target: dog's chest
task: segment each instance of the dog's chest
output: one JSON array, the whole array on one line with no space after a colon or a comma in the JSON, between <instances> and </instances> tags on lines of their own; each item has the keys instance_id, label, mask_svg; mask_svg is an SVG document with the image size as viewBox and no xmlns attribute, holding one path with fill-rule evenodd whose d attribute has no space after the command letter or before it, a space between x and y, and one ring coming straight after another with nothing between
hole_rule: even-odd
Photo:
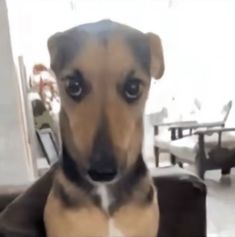
<instances>
[{"instance_id":1,"label":"dog's chest","mask_svg":"<svg viewBox=\"0 0 235 237\"><path fill-rule=\"evenodd\" d=\"M67 208L64 204L53 192L49 195L45 209L44 216L44 220L48 237L97 237L95 236L104 237L137 237L135 236L155 237L158 229L159 212L157 203L156 201L152 202L147 205L140 205L132 201L122 205L111 215L109 214L110 205L112 205L116 199L105 186L98 186L96 189L94 194L100 197L100 207L93 205L81 207L77 209L75 208Z\"/></svg>"},{"instance_id":2,"label":"dog's chest","mask_svg":"<svg viewBox=\"0 0 235 237\"><path fill-rule=\"evenodd\" d=\"M97 195L100 197L101 205L102 209L106 212L108 213L108 210L110 206L113 201L113 198L108 189L105 185L99 185L97 189L96 190ZM106 237L125 237L121 230L119 230L115 224L115 220L114 219L110 217L108 221L108 236Z\"/></svg>"}]
</instances>

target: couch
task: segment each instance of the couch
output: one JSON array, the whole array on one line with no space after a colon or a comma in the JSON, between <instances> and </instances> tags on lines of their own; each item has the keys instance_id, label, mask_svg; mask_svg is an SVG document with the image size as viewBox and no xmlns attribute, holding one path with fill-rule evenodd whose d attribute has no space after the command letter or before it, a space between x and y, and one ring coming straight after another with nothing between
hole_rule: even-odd
<instances>
[{"instance_id":1,"label":"couch","mask_svg":"<svg viewBox=\"0 0 235 237\"><path fill-rule=\"evenodd\" d=\"M202 180L192 174L187 172L182 169L174 167L168 168L158 168L151 170L155 185L157 185L160 210L160 227L158 237L206 237L206 187ZM0 237L45 237L45 234L42 215L49 189L50 189L54 173L56 169L56 164L41 178L33 185L29 188L24 186L20 187L8 187L0 188Z\"/></svg>"}]
</instances>

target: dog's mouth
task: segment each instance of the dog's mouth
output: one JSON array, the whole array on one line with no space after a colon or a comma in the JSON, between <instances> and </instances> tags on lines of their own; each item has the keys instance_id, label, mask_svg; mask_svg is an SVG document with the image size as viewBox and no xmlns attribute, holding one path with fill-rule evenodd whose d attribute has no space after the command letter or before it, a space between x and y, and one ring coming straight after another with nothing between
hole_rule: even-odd
<instances>
[{"instance_id":1,"label":"dog's mouth","mask_svg":"<svg viewBox=\"0 0 235 237\"><path fill-rule=\"evenodd\" d=\"M113 169L103 171L101 172L97 170L93 169L89 169L91 170L88 170L88 175L91 180L95 182L110 182L114 180L117 176L117 170L111 170Z\"/></svg>"}]
</instances>

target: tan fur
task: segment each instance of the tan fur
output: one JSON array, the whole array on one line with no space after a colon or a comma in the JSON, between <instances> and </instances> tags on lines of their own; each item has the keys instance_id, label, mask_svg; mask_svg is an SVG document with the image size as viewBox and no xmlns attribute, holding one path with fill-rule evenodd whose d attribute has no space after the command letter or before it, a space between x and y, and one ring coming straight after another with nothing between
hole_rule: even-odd
<instances>
[{"instance_id":1,"label":"tan fur","mask_svg":"<svg viewBox=\"0 0 235 237\"><path fill-rule=\"evenodd\" d=\"M119 229L123 232L125 237L155 237L157 236L158 228L159 212L158 205L157 203L153 203L150 205L145 207L141 207L137 205L131 203L131 204L124 206L114 215L114 219L117 227Z\"/></svg>"},{"instance_id":2,"label":"tan fur","mask_svg":"<svg viewBox=\"0 0 235 237\"><path fill-rule=\"evenodd\" d=\"M62 173L58 172L56 176L58 181L65 187L66 191L73 195L79 196L84 202L83 207L78 209L74 208L66 208L59 198L54 194L53 189L49 195L44 212L44 219L47 231L47 236L50 237L117 237L109 235L109 221L112 220L116 227L123 235L123 237L156 237L159 226L159 209L155 191L153 202L147 205L139 204L137 199L135 198L144 193L150 181L147 177L141 182L142 189L141 193L136 193L133 197L132 202L122 206L112 217L94 205L82 192L82 190L77 189L74 185L67 181Z\"/></svg>"},{"instance_id":3,"label":"tan fur","mask_svg":"<svg viewBox=\"0 0 235 237\"><path fill-rule=\"evenodd\" d=\"M64 90L65 80L59 81L59 86L61 91L62 105L68 118L68 126L71 132L67 137L72 136L69 140L73 140L74 145L83 157L89 157L92 143L100 121L101 116L106 116L112 141L118 157L120 157L120 162L126 162L127 165L131 165L139 152L142 140L141 119L136 120L136 115L142 113L149 86L149 81L147 75L139 68L134 75L144 81L144 86L142 87L143 95L138 105L131 108L123 100L117 92L114 85L121 82L134 66L135 63L129 49L122 38L113 36L107 49L92 41L88 43L89 47L85 47L80 55L74 61L71 67L81 71L92 86L94 92L86 98L83 102L78 104L70 99ZM121 160L124 152L128 154L127 162ZM111 57L114 53L115 57ZM103 60L99 60L101 57Z\"/></svg>"},{"instance_id":4,"label":"tan fur","mask_svg":"<svg viewBox=\"0 0 235 237\"><path fill-rule=\"evenodd\" d=\"M63 186L66 192L69 193L71 198L75 197L75 198L79 197L79 200L83 202L83 207L78 210L75 208L66 208L60 199L56 196L54 188L52 188L47 201L44 212L44 219L46 227L48 237L82 237L107 236L107 229L108 227L106 214L98 208L90 201L89 197L86 197L83 191L68 181L61 170L58 170L55 175L55 179L59 184Z\"/></svg>"},{"instance_id":5,"label":"tan fur","mask_svg":"<svg viewBox=\"0 0 235 237\"><path fill-rule=\"evenodd\" d=\"M78 211L65 209L58 199L54 198L50 193L45 211L45 220L48 237L108 237L109 217L95 206L86 206ZM124 237L156 237L158 230L158 226L159 212L157 203L154 203L148 206L142 207L134 204L130 204L122 207L112 218L117 228L123 233Z\"/></svg>"},{"instance_id":6,"label":"tan fur","mask_svg":"<svg viewBox=\"0 0 235 237\"><path fill-rule=\"evenodd\" d=\"M94 206L86 206L78 211L75 209L65 209L61 201L54 197L52 192L50 194L46 206L44 215L45 217L44 219L47 231L47 236L50 237L106 237L108 232L108 225L107 218L103 212L98 208Z\"/></svg>"},{"instance_id":7,"label":"tan fur","mask_svg":"<svg viewBox=\"0 0 235 237\"><path fill-rule=\"evenodd\" d=\"M162 45L159 36L156 35L152 33L148 33L147 36L149 40L151 49L151 72L152 76L156 79L160 79L162 76L164 72L165 67L164 66L164 62Z\"/></svg>"}]
</instances>

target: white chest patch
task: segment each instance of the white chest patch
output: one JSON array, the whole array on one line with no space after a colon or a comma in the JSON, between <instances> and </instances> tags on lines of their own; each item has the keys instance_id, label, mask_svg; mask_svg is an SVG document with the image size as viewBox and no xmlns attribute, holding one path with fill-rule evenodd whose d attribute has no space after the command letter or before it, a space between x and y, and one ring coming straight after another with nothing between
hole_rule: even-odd
<instances>
[{"instance_id":1,"label":"white chest patch","mask_svg":"<svg viewBox=\"0 0 235 237\"><path fill-rule=\"evenodd\" d=\"M106 186L104 185L100 185L98 186L96 191L99 196L100 196L101 200L101 204L103 209L107 212L108 212L108 209L111 203L111 198L110 194L109 194Z\"/></svg>"},{"instance_id":2,"label":"white chest patch","mask_svg":"<svg viewBox=\"0 0 235 237\"><path fill-rule=\"evenodd\" d=\"M101 204L104 211L108 212L108 209L112 201L112 197L108 191L107 186L103 185L99 185L96 190L96 193L100 196L101 200ZM111 217L109 220L108 232L108 236L106 237L125 237L123 233L115 226L115 223L113 219Z\"/></svg>"},{"instance_id":3,"label":"white chest patch","mask_svg":"<svg viewBox=\"0 0 235 237\"><path fill-rule=\"evenodd\" d=\"M108 237L125 237L123 233L117 228L116 227L113 219L111 218L109 221L109 228Z\"/></svg>"}]
</instances>

